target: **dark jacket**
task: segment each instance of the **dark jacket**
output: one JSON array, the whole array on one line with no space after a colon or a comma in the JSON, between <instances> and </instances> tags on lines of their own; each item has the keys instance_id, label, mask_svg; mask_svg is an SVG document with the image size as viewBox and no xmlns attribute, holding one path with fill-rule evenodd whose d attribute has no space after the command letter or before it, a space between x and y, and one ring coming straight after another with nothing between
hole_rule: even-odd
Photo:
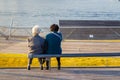
<instances>
[{"instance_id":1,"label":"dark jacket","mask_svg":"<svg viewBox=\"0 0 120 80\"><path fill-rule=\"evenodd\" d=\"M46 35L46 42L47 48L46 53L49 54L61 54L62 52L61 44L62 38L62 34L60 33L54 32L54 34L52 33L48 33L50 34ZM59 35L59 37L55 35L55 34Z\"/></svg>"},{"instance_id":2,"label":"dark jacket","mask_svg":"<svg viewBox=\"0 0 120 80\"><path fill-rule=\"evenodd\" d=\"M33 37L28 39L28 40L29 53L39 54L44 53L44 47L45 39L41 37L38 35L37 35Z\"/></svg>"}]
</instances>

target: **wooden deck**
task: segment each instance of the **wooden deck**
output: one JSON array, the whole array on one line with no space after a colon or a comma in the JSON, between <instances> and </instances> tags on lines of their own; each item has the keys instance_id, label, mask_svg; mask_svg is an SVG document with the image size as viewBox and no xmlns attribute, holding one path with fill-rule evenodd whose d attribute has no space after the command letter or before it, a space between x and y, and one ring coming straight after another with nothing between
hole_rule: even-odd
<instances>
[{"instance_id":1,"label":"wooden deck","mask_svg":"<svg viewBox=\"0 0 120 80\"><path fill-rule=\"evenodd\" d=\"M37 69L33 69L29 71L25 69L0 69L0 80L19 80L17 79L22 80L120 80L120 68L63 68L60 70L55 69L57 68L52 68L52 69L48 71L44 70L41 71L40 69L36 68Z\"/></svg>"},{"instance_id":2,"label":"wooden deck","mask_svg":"<svg viewBox=\"0 0 120 80\"><path fill-rule=\"evenodd\" d=\"M89 41L80 40L78 41L63 41L62 43L62 47L63 53L98 53L96 52L100 53L105 52L103 53L111 52L109 53L114 52L120 52L120 42L111 42L113 41L109 42L110 41L106 42L102 41L97 42L99 41L93 41L87 40ZM10 40L0 39L0 53L28 53L27 40L28 39L24 40L16 40L12 39Z\"/></svg>"}]
</instances>

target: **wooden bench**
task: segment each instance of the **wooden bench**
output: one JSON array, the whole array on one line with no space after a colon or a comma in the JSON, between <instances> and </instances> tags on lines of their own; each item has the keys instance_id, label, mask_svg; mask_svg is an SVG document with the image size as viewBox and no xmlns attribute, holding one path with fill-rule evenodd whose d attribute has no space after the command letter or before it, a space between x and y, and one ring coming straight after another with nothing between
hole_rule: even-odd
<instances>
[{"instance_id":1,"label":"wooden bench","mask_svg":"<svg viewBox=\"0 0 120 80\"><path fill-rule=\"evenodd\" d=\"M70 57L68 58L73 57L119 57L120 55L120 53L65 53L60 55L56 54L42 54L38 55L30 54L29 53L28 58L44 58L42 57L50 58L50 61L52 57L68 57L66 58ZM50 64L49 65L50 67Z\"/></svg>"}]
</instances>

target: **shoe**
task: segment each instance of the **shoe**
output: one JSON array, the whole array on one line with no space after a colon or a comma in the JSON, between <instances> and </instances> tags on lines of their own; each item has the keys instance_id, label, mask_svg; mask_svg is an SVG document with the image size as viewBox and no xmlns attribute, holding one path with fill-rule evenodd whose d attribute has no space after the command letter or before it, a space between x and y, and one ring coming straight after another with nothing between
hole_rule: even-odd
<instances>
[{"instance_id":1,"label":"shoe","mask_svg":"<svg viewBox=\"0 0 120 80\"><path fill-rule=\"evenodd\" d=\"M46 70L49 70L49 61L46 61Z\"/></svg>"},{"instance_id":2,"label":"shoe","mask_svg":"<svg viewBox=\"0 0 120 80\"><path fill-rule=\"evenodd\" d=\"M49 67L46 67L46 70L49 70Z\"/></svg>"},{"instance_id":3,"label":"shoe","mask_svg":"<svg viewBox=\"0 0 120 80\"><path fill-rule=\"evenodd\" d=\"M27 70L30 70L31 69L30 66L27 66Z\"/></svg>"},{"instance_id":4,"label":"shoe","mask_svg":"<svg viewBox=\"0 0 120 80\"><path fill-rule=\"evenodd\" d=\"M58 71L59 70L62 68L58 67Z\"/></svg>"},{"instance_id":5,"label":"shoe","mask_svg":"<svg viewBox=\"0 0 120 80\"><path fill-rule=\"evenodd\" d=\"M40 69L43 70L43 66L41 66Z\"/></svg>"},{"instance_id":6,"label":"shoe","mask_svg":"<svg viewBox=\"0 0 120 80\"><path fill-rule=\"evenodd\" d=\"M60 70L61 69L61 65L59 63L58 65L58 70Z\"/></svg>"}]
</instances>

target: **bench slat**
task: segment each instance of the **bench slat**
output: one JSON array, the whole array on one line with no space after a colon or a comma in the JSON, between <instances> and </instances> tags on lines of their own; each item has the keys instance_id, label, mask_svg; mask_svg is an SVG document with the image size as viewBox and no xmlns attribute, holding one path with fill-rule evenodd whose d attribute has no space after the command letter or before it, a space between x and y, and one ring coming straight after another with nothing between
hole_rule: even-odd
<instances>
[{"instance_id":1,"label":"bench slat","mask_svg":"<svg viewBox=\"0 0 120 80\"><path fill-rule=\"evenodd\" d=\"M120 56L120 53L72 53L70 54L67 53L59 55L57 54L45 54L35 55L29 54L28 56L29 58L33 58L46 57L109 57L116 56Z\"/></svg>"}]
</instances>

